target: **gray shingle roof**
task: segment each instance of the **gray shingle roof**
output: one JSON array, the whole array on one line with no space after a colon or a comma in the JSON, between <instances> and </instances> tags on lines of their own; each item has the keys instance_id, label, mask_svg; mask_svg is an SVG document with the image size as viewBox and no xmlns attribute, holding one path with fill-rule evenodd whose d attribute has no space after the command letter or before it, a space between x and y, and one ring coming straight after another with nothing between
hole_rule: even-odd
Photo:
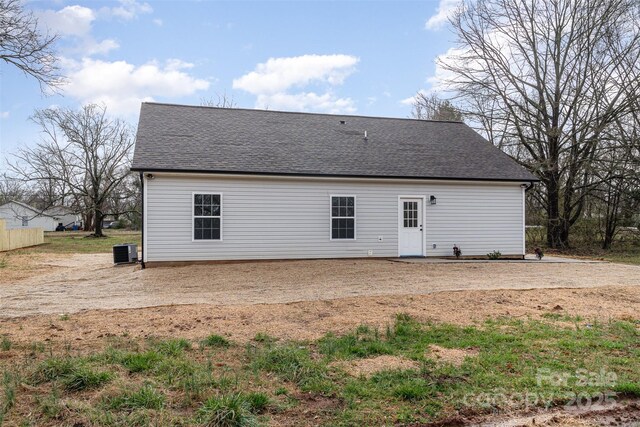
<instances>
[{"instance_id":1,"label":"gray shingle roof","mask_svg":"<svg viewBox=\"0 0 640 427\"><path fill-rule=\"evenodd\" d=\"M300 113L142 103L132 169L140 171L168 171L298 175L311 175L412 178L536 181L535 177L465 124L458 122L442 122L407 119Z\"/></svg>"}]
</instances>

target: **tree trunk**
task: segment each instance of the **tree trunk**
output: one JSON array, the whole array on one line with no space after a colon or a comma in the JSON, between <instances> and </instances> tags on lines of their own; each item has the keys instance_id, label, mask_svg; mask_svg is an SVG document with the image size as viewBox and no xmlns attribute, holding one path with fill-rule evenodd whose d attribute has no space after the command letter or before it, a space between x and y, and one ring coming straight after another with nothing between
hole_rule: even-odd
<instances>
[{"instance_id":1,"label":"tree trunk","mask_svg":"<svg viewBox=\"0 0 640 427\"><path fill-rule=\"evenodd\" d=\"M558 177L551 173L544 180L547 192L547 245L549 248L560 249L568 247L569 224L560 214L560 196L558 184Z\"/></svg>"},{"instance_id":2,"label":"tree trunk","mask_svg":"<svg viewBox=\"0 0 640 427\"><path fill-rule=\"evenodd\" d=\"M104 237L102 230L102 227L103 215L100 209L95 209L94 214L94 236L97 237Z\"/></svg>"},{"instance_id":3,"label":"tree trunk","mask_svg":"<svg viewBox=\"0 0 640 427\"><path fill-rule=\"evenodd\" d=\"M82 214L83 220L83 231L91 231L92 227L92 217L91 213L84 213Z\"/></svg>"},{"instance_id":4,"label":"tree trunk","mask_svg":"<svg viewBox=\"0 0 640 427\"><path fill-rule=\"evenodd\" d=\"M619 216L620 192L612 194L613 190L610 190L606 202L606 211L604 229L604 234L602 242L602 249L607 250L611 248L617 229Z\"/></svg>"}]
</instances>

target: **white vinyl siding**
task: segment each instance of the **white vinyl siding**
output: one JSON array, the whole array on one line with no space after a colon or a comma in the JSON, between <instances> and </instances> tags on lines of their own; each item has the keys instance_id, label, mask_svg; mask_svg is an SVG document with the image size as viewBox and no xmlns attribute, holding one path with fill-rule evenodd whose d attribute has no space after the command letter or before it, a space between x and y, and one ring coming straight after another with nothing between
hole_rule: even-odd
<instances>
[{"instance_id":1,"label":"white vinyl siding","mask_svg":"<svg viewBox=\"0 0 640 427\"><path fill-rule=\"evenodd\" d=\"M407 194L437 198L437 205L424 204L426 256L451 256L454 243L460 247L464 255L484 255L498 249L503 255L523 255L523 193L519 182L502 183L305 178L252 177L208 175L155 174L154 180L146 180L145 231L145 261L165 261L364 257L371 251L373 257L396 257L398 253L398 196ZM221 231L225 241L192 241L192 221L193 213L191 199L194 193L211 193L211 188L224 195L224 220ZM348 195L357 197L357 240L327 238L331 216L326 214L331 195Z\"/></svg>"},{"instance_id":2,"label":"white vinyl siding","mask_svg":"<svg viewBox=\"0 0 640 427\"><path fill-rule=\"evenodd\" d=\"M55 231L58 221L58 220L50 216L45 215L41 215L37 212L26 208L19 204L12 202L8 202L7 204L0 206L0 219L6 220L6 229L29 228L41 228L45 231Z\"/></svg>"}]
</instances>

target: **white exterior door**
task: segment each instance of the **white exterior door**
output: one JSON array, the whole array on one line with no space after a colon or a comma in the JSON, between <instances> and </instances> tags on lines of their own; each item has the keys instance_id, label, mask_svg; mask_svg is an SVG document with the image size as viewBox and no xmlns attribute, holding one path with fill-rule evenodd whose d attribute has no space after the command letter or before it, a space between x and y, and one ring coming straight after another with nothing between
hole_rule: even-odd
<instances>
[{"instance_id":1,"label":"white exterior door","mask_svg":"<svg viewBox=\"0 0 640 427\"><path fill-rule=\"evenodd\" d=\"M399 234L398 238L399 250L399 256L424 256L423 212L423 207L424 199L420 198L399 198Z\"/></svg>"}]
</instances>

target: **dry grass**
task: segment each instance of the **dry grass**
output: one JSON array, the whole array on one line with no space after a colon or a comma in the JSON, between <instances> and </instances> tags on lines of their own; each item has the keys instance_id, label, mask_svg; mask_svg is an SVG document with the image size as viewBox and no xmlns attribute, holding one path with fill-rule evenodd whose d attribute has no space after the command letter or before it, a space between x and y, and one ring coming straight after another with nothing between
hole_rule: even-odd
<instances>
[{"instance_id":1,"label":"dry grass","mask_svg":"<svg viewBox=\"0 0 640 427\"><path fill-rule=\"evenodd\" d=\"M401 370L412 369L419 369L421 365L417 362L400 356L383 355L377 357L362 359L358 359L346 361L335 362L331 365L337 367L345 371L349 375L356 377L362 376L369 377L374 374L381 371L386 370L403 369Z\"/></svg>"},{"instance_id":2,"label":"dry grass","mask_svg":"<svg viewBox=\"0 0 640 427\"><path fill-rule=\"evenodd\" d=\"M426 357L432 358L441 363L448 363L458 367L462 365L467 357L477 357L479 353L477 349L446 348L433 344L428 347Z\"/></svg>"}]
</instances>

